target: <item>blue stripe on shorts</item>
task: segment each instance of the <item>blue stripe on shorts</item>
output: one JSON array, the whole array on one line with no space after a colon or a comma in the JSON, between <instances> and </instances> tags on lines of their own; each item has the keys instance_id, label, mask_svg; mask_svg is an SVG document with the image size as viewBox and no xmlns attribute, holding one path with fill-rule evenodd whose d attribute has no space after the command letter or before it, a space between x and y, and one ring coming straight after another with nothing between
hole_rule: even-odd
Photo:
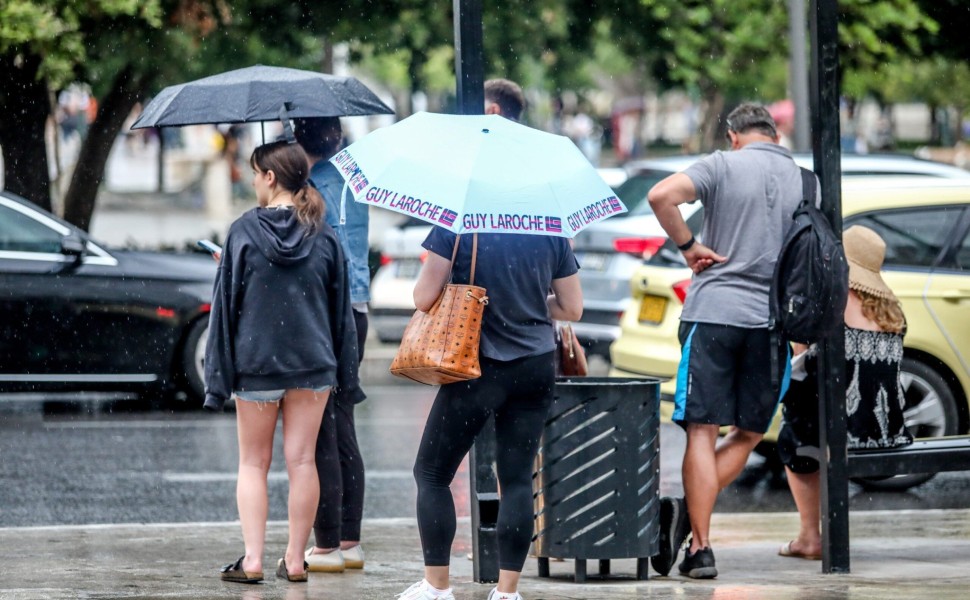
<instances>
[{"instance_id":1,"label":"blue stripe on shorts","mask_svg":"<svg viewBox=\"0 0 970 600\"><path fill-rule=\"evenodd\" d=\"M685 419L688 385L689 361L692 337L698 324L694 323L691 328L682 349L682 356L678 368L676 383L675 400L675 409L672 418L673 421L682 421Z\"/></svg>"}]
</instances>

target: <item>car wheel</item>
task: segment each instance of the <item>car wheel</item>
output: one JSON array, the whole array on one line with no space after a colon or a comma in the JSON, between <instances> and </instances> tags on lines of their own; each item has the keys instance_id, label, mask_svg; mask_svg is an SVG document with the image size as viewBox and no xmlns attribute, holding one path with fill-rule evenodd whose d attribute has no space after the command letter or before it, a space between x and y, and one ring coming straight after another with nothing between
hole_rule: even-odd
<instances>
[{"instance_id":1,"label":"car wheel","mask_svg":"<svg viewBox=\"0 0 970 600\"><path fill-rule=\"evenodd\" d=\"M190 328L182 349L182 378L186 385L189 395L198 400L202 400L205 394L204 373L204 361L208 332L209 321L207 315L195 321Z\"/></svg>"},{"instance_id":2,"label":"car wheel","mask_svg":"<svg viewBox=\"0 0 970 600\"><path fill-rule=\"evenodd\" d=\"M904 358L901 365L900 382L903 388L905 403L904 413L906 425L914 437L921 438L939 437L958 434L958 415L955 399L949 386L938 372L924 363L910 358ZM933 477L933 473L902 475L886 478L861 478L853 480L869 490L902 491L923 483Z\"/></svg>"}]
</instances>

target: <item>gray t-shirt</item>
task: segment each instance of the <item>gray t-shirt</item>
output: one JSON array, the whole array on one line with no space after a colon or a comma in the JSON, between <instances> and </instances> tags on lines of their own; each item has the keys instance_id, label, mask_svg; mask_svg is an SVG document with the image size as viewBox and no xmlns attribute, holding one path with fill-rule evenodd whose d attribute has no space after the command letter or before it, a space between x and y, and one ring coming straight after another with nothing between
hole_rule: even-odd
<instances>
[{"instance_id":1,"label":"gray t-shirt","mask_svg":"<svg viewBox=\"0 0 970 600\"><path fill-rule=\"evenodd\" d=\"M769 318L768 295L773 272L785 233L792 222L792 215L801 200L802 187L800 171L788 150L779 145L765 142L754 142L737 151L715 152L683 171L692 181L705 210L702 238L704 244L728 259L726 263L716 264L693 277L681 318L686 321L723 324L749 328L767 327Z\"/></svg>"}]
</instances>

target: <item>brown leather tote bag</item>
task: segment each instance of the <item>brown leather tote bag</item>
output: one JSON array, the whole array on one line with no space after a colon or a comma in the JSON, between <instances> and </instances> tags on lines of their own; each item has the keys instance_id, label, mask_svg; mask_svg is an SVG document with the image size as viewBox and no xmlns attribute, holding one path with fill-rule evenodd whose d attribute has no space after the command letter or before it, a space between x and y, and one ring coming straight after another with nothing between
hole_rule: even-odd
<instances>
[{"instance_id":1,"label":"brown leather tote bag","mask_svg":"<svg viewBox=\"0 0 970 600\"><path fill-rule=\"evenodd\" d=\"M429 385L438 385L479 378L481 374L479 359L479 345L483 313L488 301L485 288L474 285L477 251L477 233L473 237L473 246L469 285L447 284L434 305L426 312L416 311L405 329L400 347L390 367L390 372L394 375ZM461 236L457 236L451 262L453 268Z\"/></svg>"},{"instance_id":2,"label":"brown leather tote bag","mask_svg":"<svg viewBox=\"0 0 970 600\"><path fill-rule=\"evenodd\" d=\"M556 327L557 345L557 376L579 376L584 377L588 375L588 365L585 351L577 338L570 323L562 323Z\"/></svg>"}]
</instances>

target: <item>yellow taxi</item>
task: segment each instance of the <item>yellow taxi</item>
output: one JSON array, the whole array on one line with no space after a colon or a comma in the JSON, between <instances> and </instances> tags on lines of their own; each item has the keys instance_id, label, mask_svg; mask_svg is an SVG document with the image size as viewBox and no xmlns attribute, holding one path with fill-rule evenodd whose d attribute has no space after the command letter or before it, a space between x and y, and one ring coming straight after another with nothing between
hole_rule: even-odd
<instances>
[{"instance_id":1,"label":"yellow taxi","mask_svg":"<svg viewBox=\"0 0 970 600\"><path fill-rule=\"evenodd\" d=\"M967 433L970 428L970 239L970 181L899 177L843 179L843 226L864 225L879 233L887 244L883 276L902 303L908 323L901 378L905 393L907 425L917 438ZM673 411L674 380L681 352L677 336L680 313L692 276L677 248L669 241L640 267L631 279L632 297L621 320L621 336L611 345L612 376L624 377L651 376L665 378L662 389L661 415L668 420ZM687 221L693 232L699 232L703 212L699 210ZM780 419L779 410L765 440L772 441L776 437Z\"/></svg>"}]
</instances>

